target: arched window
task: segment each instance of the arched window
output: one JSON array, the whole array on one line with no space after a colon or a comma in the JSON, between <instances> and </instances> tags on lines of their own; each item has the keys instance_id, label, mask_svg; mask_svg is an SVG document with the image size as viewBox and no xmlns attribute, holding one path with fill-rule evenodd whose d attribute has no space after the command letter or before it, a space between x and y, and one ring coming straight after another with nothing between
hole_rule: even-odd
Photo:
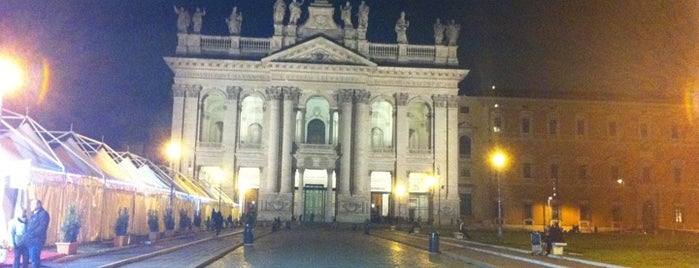
<instances>
[{"instance_id":1,"label":"arched window","mask_svg":"<svg viewBox=\"0 0 699 268\"><path fill-rule=\"evenodd\" d=\"M372 148L377 149L385 148L384 147L384 141L383 139L384 135L382 130L378 128L373 128L372 131Z\"/></svg>"},{"instance_id":2,"label":"arched window","mask_svg":"<svg viewBox=\"0 0 699 268\"><path fill-rule=\"evenodd\" d=\"M263 120L264 108L263 110L264 102L261 96L255 95L251 95L244 98L241 103L240 122L240 130L239 134L241 143L260 144L263 130Z\"/></svg>"},{"instance_id":3,"label":"arched window","mask_svg":"<svg viewBox=\"0 0 699 268\"><path fill-rule=\"evenodd\" d=\"M326 127L324 122L318 119L314 119L309 122L308 126L307 139L307 143L312 144L325 144L325 138L326 136L325 131Z\"/></svg>"},{"instance_id":4,"label":"arched window","mask_svg":"<svg viewBox=\"0 0 699 268\"><path fill-rule=\"evenodd\" d=\"M372 143L372 147L375 149L391 148L393 144L393 136L394 122L393 114L394 112L393 105L389 102L383 99L379 99L372 102L371 105Z\"/></svg>"},{"instance_id":5,"label":"arched window","mask_svg":"<svg viewBox=\"0 0 699 268\"><path fill-rule=\"evenodd\" d=\"M250 144L254 144L258 145L261 143L262 137L261 139L262 133L262 126L259 124L255 123L250 125L249 125L247 129L247 143Z\"/></svg>"},{"instance_id":6,"label":"arched window","mask_svg":"<svg viewBox=\"0 0 699 268\"><path fill-rule=\"evenodd\" d=\"M420 101L415 102L411 102L408 109L409 125L410 132L409 133L410 148L423 150L426 149L431 149L432 124L430 119L431 113L431 108L427 103Z\"/></svg>"},{"instance_id":7,"label":"arched window","mask_svg":"<svg viewBox=\"0 0 699 268\"><path fill-rule=\"evenodd\" d=\"M201 103L201 111L199 123L199 140L203 142L214 142L221 143L223 134L223 118L226 110L225 101L225 96L219 92L211 92L203 97Z\"/></svg>"}]
</instances>

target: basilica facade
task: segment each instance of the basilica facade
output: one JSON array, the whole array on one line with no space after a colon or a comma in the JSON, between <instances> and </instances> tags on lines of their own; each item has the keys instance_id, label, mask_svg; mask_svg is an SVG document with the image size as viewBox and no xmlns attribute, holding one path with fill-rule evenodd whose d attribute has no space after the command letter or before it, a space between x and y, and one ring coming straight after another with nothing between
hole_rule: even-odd
<instances>
[{"instance_id":1,"label":"basilica facade","mask_svg":"<svg viewBox=\"0 0 699 268\"><path fill-rule=\"evenodd\" d=\"M396 42L391 44L373 43L366 39L366 31L372 24L365 18L370 9L364 2L357 8L358 24L346 19L337 24L333 18L338 11L344 19L352 9L348 6L337 8L326 1L318 0L303 8L296 0L288 4L280 0L274 4L274 35L266 38L240 36L241 14L234 8L228 20L230 36L201 35L201 18L179 9L177 54L164 59L174 74L171 139L182 145L182 155L172 163L174 168L197 180L207 180L238 200L243 213L255 213L259 221L269 221L275 218L322 222L358 222L396 217L444 223L458 221L460 212L459 185L459 109L458 84L469 71L459 68L456 56L458 29L456 25L444 25L436 31L434 44L424 45L410 44L404 36L408 23L404 14L396 14ZM297 12L308 14L302 21Z\"/></svg>"}]
</instances>

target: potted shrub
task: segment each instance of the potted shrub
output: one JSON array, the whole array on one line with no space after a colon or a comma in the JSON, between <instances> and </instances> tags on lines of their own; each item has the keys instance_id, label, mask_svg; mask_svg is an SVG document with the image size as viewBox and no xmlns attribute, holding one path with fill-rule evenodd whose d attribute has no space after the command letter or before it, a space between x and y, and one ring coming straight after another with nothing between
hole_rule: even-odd
<instances>
[{"instance_id":1,"label":"potted shrub","mask_svg":"<svg viewBox=\"0 0 699 268\"><path fill-rule=\"evenodd\" d=\"M60 229L61 233L61 237L60 242L56 242L57 252L60 254L67 254L69 255L76 254L78 246L77 239L81 225L81 220L80 215L76 212L75 205L69 205L67 212L65 216L64 222Z\"/></svg>"},{"instance_id":2,"label":"potted shrub","mask_svg":"<svg viewBox=\"0 0 699 268\"><path fill-rule=\"evenodd\" d=\"M118 215L115 226L115 233L116 237L114 239L114 247L121 247L127 245L127 234L129 218L128 209L124 207L119 209Z\"/></svg>"},{"instance_id":3,"label":"potted shrub","mask_svg":"<svg viewBox=\"0 0 699 268\"><path fill-rule=\"evenodd\" d=\"M185 233L191 226L191 220L188 215L186 210L182 209L181 208L179 215L179 231Z\"/></svg>"},{"instance_id":4,"label":"potted shrub","mask_svg":"<svg viewBox=\"0 0 699 268\"><path fill-rule=\"evenodd\" d=\"M149 240L152 241L156 241L159 237L159 219L157 210L149 209L148 212L148 217L147 221L149 226Z\"/></svg>"},{"instance_id":5,"label":"potted shrub","mask_svg":"<svg viewBox=\"0 0 699 268\"><path fill-rule=\"evenodd\" d=\"M174 231L175 223L173 214L171 209L168 209L164 214L164 222L166 231L165 232L166 236L170 237L174 235Z\"/></svg>"}]
</instances>

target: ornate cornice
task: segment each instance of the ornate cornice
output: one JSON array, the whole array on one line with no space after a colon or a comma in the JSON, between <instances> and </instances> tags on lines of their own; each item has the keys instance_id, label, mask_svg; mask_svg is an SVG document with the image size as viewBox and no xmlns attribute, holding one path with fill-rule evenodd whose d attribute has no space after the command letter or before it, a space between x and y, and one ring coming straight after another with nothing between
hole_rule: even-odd
<instances>
[{"instance_id":1,"label":"ornate cornice","mask_svg":"<svg viewBox=\"0 0 699 268\"><path fill-rule=\"evenodd\" d=\"M180 97L180 98L185 96L186 86L187 85L179 84L173 84L172 86L173 96L176 97Z\"/></svg>"},{"instance_id":2,"label":"ornate cornice","mask_svg":"<svg viewBox=\"0 0 699 268\"><path fill-rule=\"evenodd\" d=\"M187 98L198 98L202 88L200 85L192 85L186 88L186 93L185 93Z\"/></svg>"},{"instance_id":3,"label":"ornate cornice","mask_svg":"<svg viewBox=\"0 0 699 268\"><path fill-rule=\"evenodd\" d=\"M173 84L172 88L174 97L198 97L200 92L202 88L203 87L199 85L185 84Z\"/></svg>"}]
</instances>

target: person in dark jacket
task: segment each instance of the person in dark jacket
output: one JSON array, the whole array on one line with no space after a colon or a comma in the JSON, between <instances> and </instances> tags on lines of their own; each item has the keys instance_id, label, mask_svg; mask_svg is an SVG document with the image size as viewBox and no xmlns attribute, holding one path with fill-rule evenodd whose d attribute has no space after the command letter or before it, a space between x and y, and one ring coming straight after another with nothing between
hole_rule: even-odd
<instances>
[{"instance_id":1,"label":"person in dark jacket","mask_svg":"<svg viewBox=\"0 0 699 268\"><path fill-rule=\"evenodd\" d=\"M554 223L554 225L549 228L548 233L546 237L546 254L551 254L553 243L562 242L563 242L563 231L559 225L558 223Z\"/></svg>"},{"instance_id":2,"label":"person in dark jacket","mask_svg":"<svg viewBox=\"0 0 699 268\"><path fill-rule=\"evenodd\" d=\"M27 223L25 231L25 242L27 246L31 262L33 268L41 267L41 262L40 255L47 238L47 230L50 220L49 213L43 209L42 202L39 200L35 199L30 202L31 215Z\"/></svg>"}]
</instances>

